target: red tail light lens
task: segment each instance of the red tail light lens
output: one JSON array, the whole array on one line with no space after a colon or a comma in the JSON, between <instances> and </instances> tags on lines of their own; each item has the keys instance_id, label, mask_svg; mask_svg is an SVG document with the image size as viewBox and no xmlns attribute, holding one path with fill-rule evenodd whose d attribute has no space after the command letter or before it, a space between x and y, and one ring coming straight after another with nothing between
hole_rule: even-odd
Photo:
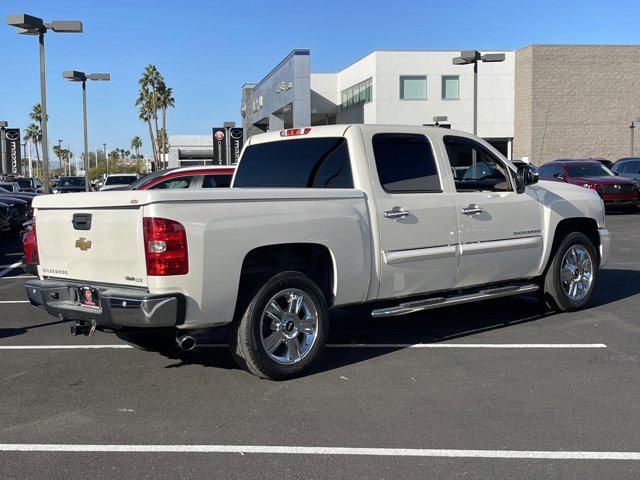
<instances>
[{"instance_id":1,"label":"red tail light lens","mask_svg":"<svg viewBox=\"0 0 640 480\"><path fill-rule=\"evenodd\" d=\"M22 236L22 245L26 263L38 265L39 263L39 257L37 245L36 227L35 218L31 225L27 228L26 232Z\"/></svg>"},{"instance_id":2,"label":"red tail light lens","mask_svg":"<svg viewBox=\"0 0 640 480\"><path fill-rule=\"evenodd\" d=\"M188 260L186 232L183 226L178 222L168 219L151 217L143 219L143 223L147 274L153 276L183 275L188 273Z\"/></svg>"},{"instance_id":3,"label":"red tail light lens","mask_svg":"<svg viewBox=\"0 0 640 480\"><path fill-rule=\"evenodd\" d=\"M311 130L311 128L296 128L294 129L289 129L280 131L280 136L283 137L299 136L308 134Z\"/></svg>"}]
</instances>

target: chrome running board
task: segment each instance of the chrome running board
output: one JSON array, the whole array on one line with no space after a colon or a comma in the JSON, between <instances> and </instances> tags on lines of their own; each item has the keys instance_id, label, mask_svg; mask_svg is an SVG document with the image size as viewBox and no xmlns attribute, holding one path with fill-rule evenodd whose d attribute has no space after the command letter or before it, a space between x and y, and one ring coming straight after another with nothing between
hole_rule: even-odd
<instances>
[{"instance_id":1,"label":"chrome running board","mask_svg":"<svg viewBox=\"0 0 640 480\"><path fill-rule=\"evenodd\" d=\"M439 297L402 303L398 306L379 309L372 311L372 317L379 318L398 316L437 308L462 304L521 294L536 292L540 287L536 284L526 284L524 285L514 285L484 289L470 294L447 297Z\"/></svg>"}]
</instances>

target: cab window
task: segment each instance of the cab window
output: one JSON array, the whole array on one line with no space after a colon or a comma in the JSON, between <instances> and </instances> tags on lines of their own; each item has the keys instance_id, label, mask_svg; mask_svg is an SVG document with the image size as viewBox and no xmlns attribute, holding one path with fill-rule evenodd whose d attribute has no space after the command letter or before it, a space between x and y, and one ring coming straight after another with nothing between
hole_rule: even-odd
<instances>
[{"instance_id":1,"label":"cab window","mask_svg":"<svg viewBox=\"0 0 640 480\"><path fill-rule=\"evenodd\" d=\"M390 193L409 193L442 192L440 181L432 149L428 140L424 135L397 133L374 134L372 141L377 171L380 183L383 189Z\"/></svg>"},{"instance_id":2,"label":"cab window","mask_svg":"<svg viewBox=\"0 0 640 480\"><path fill-rule=\"evenodd\" d=\"M507 167L491 152L480 144L470 139L462 137L446 136L444 141L457 192L500 191L512 191L510 176Z\"/></svg>"}]
</instances>

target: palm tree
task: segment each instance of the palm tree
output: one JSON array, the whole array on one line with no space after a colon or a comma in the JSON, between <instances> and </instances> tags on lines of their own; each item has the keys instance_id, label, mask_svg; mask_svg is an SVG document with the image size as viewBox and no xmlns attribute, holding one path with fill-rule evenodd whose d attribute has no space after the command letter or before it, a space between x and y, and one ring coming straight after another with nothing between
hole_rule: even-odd
<instances>
[{"instance_id":1,"label":"palm tree","mask_svg":"<svg viewBox=\"0 0 640 480\"><path fill-rule=\"evenodd\" d=\"M139 106L139 119L146 122L148 126L148 130L151 143L153 160L152 163L152 170L155 171L158 165L157 160L156 144L154 140L153 130L151 121L152 117L151 108L151 104L149 96L141 89L139 93L139 97L136 101L136 105Z\"/></svg>"},{"instance_id":2,"label":"palm tree","mask_svg":"<svg viewBox=\"0 0 640 480\"><path fill-rule=\"evenodd\" d=\"M134 136L131 140L130 147L135 150L136 155L136 159L138 159L140 155L139 156L139 151L143 144L142 145L142 141L139 136Z\"/></svg>"},{"instance_id":3,"label":"palm tree","mask_svg":"<svg viewBox=\"0 0 640 480\"><path fill-rule=\"evenodd\" d=\"M36 165L36 172L40 163L40 158L38 146L42 138L42 133L39 125L35 123L30 123L26 128L24 135L24 140L32 142L35 146L37 162ZM37 171L36 174L37 177Z\"/></svg>"},{"instance_id":4,"label":"palm tree","mask_svg":"<svg viewBox=\"0 0 640 480\"><path fill-rule=\"evenodd\" d=\"M141 92L144 92L150 103L150 113L155 125L156 150L159 151L159 145L157 141L159 131L157 114L158 106L158 91L163 81L162 75L160 74L155 65L149 64L145 67L139 80L139 84Z\"/></svg>"},{"instance_id":5,"label":"palm tree","mask_svg":"<svg viewBox=\"0 0 640 480\"><path fill-rule=\"evenodd\" d=\"M158 94L158 105L162 113L162 129L163 133L161 141L159 140L161 146L160 149L163 155L167 153L168 142L167 141L166 118L166 112L169 107L174 108L175 106L175 100L173 96L173 90L171 87L167 87L163 80L159 87Z\"/></svg>"}]
</instances>

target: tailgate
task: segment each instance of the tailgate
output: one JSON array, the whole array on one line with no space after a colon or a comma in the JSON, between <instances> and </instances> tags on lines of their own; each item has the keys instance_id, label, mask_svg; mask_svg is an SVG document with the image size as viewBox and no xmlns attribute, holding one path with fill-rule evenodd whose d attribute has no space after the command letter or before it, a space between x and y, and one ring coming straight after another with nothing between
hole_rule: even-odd
<instances>
[{"instance_id":1,"label":"tailgate","mask_svg":"<svg viewBox=\"0 0 640 480\"><path fill-rule=\"evenodd\" d=\"M41 276L77 280L94 283L139 286L147 286L147 280L142 225L142 205L131 206L75 208L45 208L36 210L36 230L40 263L39 272ZM89 195L102 195L99 193L93 193Z\"/></svg>"}]
</instances>

